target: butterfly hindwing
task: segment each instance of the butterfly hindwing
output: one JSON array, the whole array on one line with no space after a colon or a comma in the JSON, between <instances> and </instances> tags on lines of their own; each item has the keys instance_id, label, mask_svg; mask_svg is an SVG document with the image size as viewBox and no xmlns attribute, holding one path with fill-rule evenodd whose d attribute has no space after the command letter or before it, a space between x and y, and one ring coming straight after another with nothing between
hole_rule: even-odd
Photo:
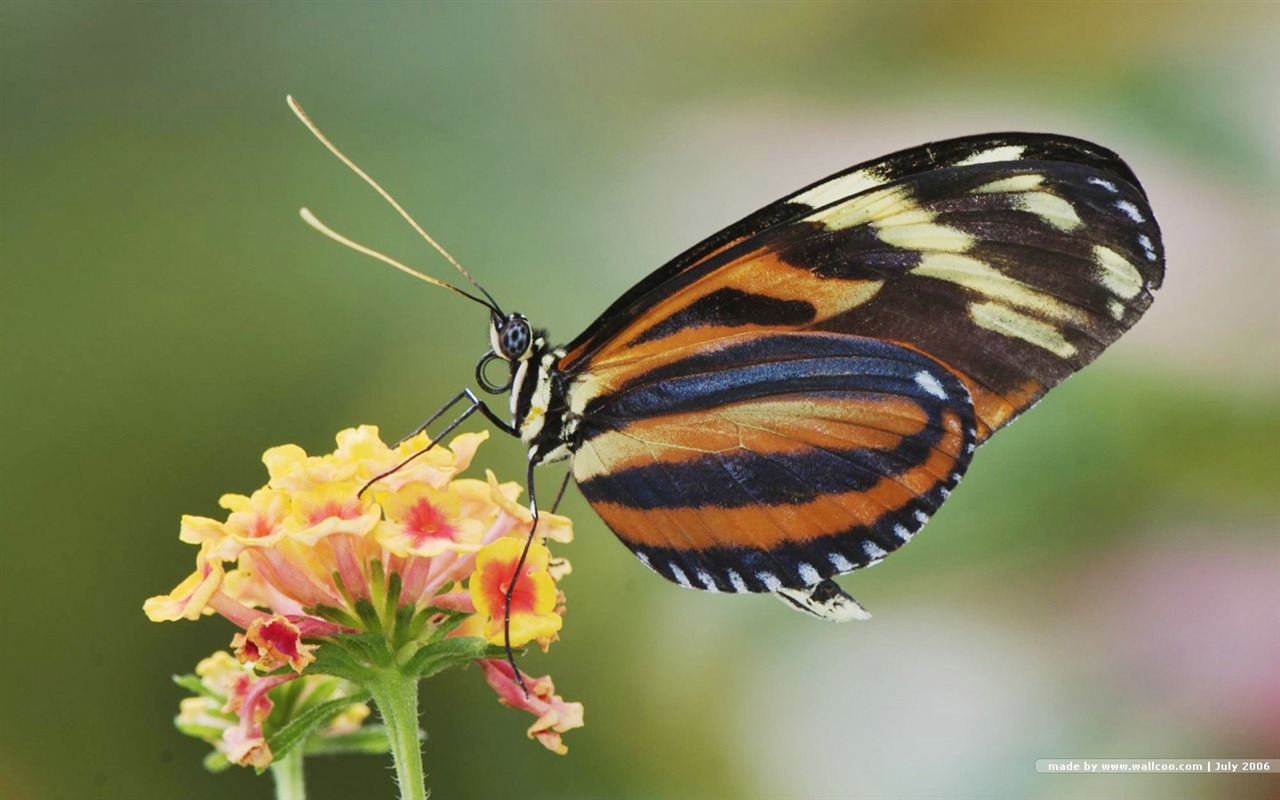
<instances>
[{"instance_id":1,"label":"butterfly hindwing","mask_svg":"<svg viewBox=\"0 0 1280 800\"><path fill-rule=\"evenodd\" d=\"M976 441L972 411L964 385L932 359L890 343L836 333L743 333L654 357L628 370L629 379L618 384L597 383L600 394L586 401L572 471L583 493L619 537L655 571L680 584L708 590L756 592L805 587L878 560L911 538L964 473Z\"/></svg>"}]
</instances>

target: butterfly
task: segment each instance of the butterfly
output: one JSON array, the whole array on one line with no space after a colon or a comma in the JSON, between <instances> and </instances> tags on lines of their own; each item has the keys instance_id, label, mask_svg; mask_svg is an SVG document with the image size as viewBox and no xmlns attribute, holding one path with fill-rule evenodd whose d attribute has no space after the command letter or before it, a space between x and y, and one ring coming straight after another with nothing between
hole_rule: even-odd
<instances>
[{"instance_id":1,"label":"butterfly","mask_svg":"<svg viewBox=\"0 0 1280 800\"><path fill-rule=\"evenodd\" d=\"M558 347L522 314L507 312L419 228L480 292L481 297L414 272L489 308L489 350L477 365L477 382L489 394L509 396L509 421L466 389L427 422L461 401L469 404L446 432L477 410L527 447L531 504L536 515L533 467L567 458L580 492L617 536L648 568L679 586L711 592L774 593L793 607L834 622L870 616L832 578L878 563L914 537L953 491L980 445L1070 375L1092 361L1142 316L1163 280L1164 255L1159 228L1137 177L1114 152L1078 138L1034 133L996 133L935 142L856 165L778 200L688 249L625 292L575 339ZM413 272L328 230L304 209L304 217L336 239ZM410 220L382 188L347 162ZM495 363L506 375L501 383L488 377ZM314 134L346 161L312 124Z\"/></svg>"}]
</instances>

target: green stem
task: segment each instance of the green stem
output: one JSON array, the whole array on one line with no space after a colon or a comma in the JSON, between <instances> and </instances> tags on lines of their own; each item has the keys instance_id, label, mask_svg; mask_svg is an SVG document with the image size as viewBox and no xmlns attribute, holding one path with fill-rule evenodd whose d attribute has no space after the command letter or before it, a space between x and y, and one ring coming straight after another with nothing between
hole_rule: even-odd
<instances>
[{"instance_id":1,"label":"green stem","mask_svg":"<svg viewBox=\"0 0 1280 800\"><path fill-rule=\"evenodd\" d=\"M274 780L276 800L305 800L306 794L304 771L304 758L301 746L297 747L283 758L272 762L270 768Z\"/></svg>"},{"instance_id":2,"label":"green stem","mask_svg":"<svg viewBox=\"0 0 1280 800\"><path fill-rule=\"evenodd\" d=\"M387 731L399 786L401 800L426 800L426 795L418 722L418 678L402 675L393 668L379 672L367 686L371 693Z\"/></svg>"}]
</instances>

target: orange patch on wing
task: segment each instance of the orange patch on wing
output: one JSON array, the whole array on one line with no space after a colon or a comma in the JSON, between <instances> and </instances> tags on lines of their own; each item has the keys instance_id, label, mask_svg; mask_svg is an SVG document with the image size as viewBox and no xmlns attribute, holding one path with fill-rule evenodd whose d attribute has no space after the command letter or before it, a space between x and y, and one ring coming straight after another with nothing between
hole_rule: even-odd
<instances>
[{"instance_id":1,"label":"orange patch on wing","mask_svg":"<svg viewBox=\"0 0 1280 800\"><path fill-rule=\"evenodd\" d=\"M696 345L741 332L760 330L800 330L869 301L882 287L883 281L848 280L818 276L808 269L787 263L771 252L756 251L717 269L678 292L667 295L645 311L591 356L591 368L593 372L667 354L674 349ZM796 300L810 303L815 309L814 320L797 325L781 325L764 321L758 325L716 326L711 325L686 328L661 339L632 344L633 340L663 320L678 313L700 299L721 289L730 289L782 300ZM565 355L558 363L559 369L568 369L581 355L585 343Z\"/></svg>"},{"instance_id":2,"label":"orange patch on wing","mask_svg":"<svg viewBox=\"0 0 1280 800\"><path fill-rule=\"evenodd\" d=\"M1012 419L1045 394L1045 389L1039 382L1029 379L1016 387L1001 393L994 392L957 373L957 375L967 386L973 401L978 438L978 443L983 442Z\"/></svg>"},{"instance_id":3,"label":"orange patch on wing","mask_svg":"<svg viewBox=\"0 0 1280 800\"><path fill-rule=\"evenodd\" d=\"M739 244L749 238L744 236L736 238L713 250L681 269L672 276L687 273L727 250ZM568 370L583 354L589 346L595 342L594 338L588 337L583 342L566 353L557 363L557 369L564 371Z\"/></svg>"},{"instance_id":4,"label":"orange patch on wing","mask_svg":"<svg viewBox=\"0 0 1280 800\"><path fill-rule=\"evenodd\" d=\"M580 481L624 469L661 463L680 463L715 453L739 449L761 454L794 452L812 448L847 450L853 447L890 451L898 447L903 438L919 433L929 422L924 408L904 398L872 400L814 398L802 396L729 404L719 409L639 419L620 431L610 431L588 440L575 455L574 476Z\"/></svg>"},{"instance_id":5,"label":"orange patch on wing","mask_svg":"<svg viewBox=\"0 0 1280 800\"><path fill-rule=\"evenodd\" d=\"M839 533L856 525L871 525L885 515L902 509L913 499L945 481L958 464L964 438L959 417L950 411L944 413L946 433L924 462L895 476L884 476L867 490L821 496L809 502L769 506L635 509L609 502L592 503L595 509L618 536L632 546L653 546L700 550L721 546L736 546L768 550L788 542L799 542Z\"/></svg>"}]
</instances>

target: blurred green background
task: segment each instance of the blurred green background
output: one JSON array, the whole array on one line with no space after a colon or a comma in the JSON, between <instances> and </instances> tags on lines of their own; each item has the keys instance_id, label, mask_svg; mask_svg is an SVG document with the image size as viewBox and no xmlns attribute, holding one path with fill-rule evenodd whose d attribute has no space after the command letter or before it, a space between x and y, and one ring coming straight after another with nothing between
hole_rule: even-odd
<instances>
[{"instance_id":1,"label":"blurred green background","mask_svg":"<svg viewBox=\"0 0 1280 800\"><path fill-rule=\"evenodd\" d=\"M476 670L454 671L423 685L426 761L434 798L517 797L1277 797L1280 778L1036 775L1039 757L1280 757L1280 224L1280 35L1278 3L779 4L0 3L2 249L0 796L7 798L269 797L271 783L240 770L209 777L199 766L206 747L171 728L181 692L168 681L231 638L228 622L148 624L140 604L187 575L195 551L175 538L181 513L214 514L219 494L262 484L261 450L284 441L325 452L339 428L370 421L395 439L465 384L485 346L485 319L474 306L323 241L296 218L303 203L339 229L450 280L449 268L298 126L282 101L292 91L333 138L392 191L499 299L569 340L620 292L678 251L776 197L855 162L932 139L998 129L1048 130L1094 139L1120 151L1143 179L1166 232L1168 279L1147 317L1106 355L981 451L964 485L918 541L881 567L844 581L876 619L837 628L807 621L771 599L694 595L644 571L573 492L565 507L577 521L567 623L558 646L523 663L588 708L562 759L525 740L526 714L500 707ZM357 757L308 764L313 797L392 796L386 761ZM479 460L506 478L522 475L520 446L503 438L484 447Z\"/></svg>"}]
</instances>

